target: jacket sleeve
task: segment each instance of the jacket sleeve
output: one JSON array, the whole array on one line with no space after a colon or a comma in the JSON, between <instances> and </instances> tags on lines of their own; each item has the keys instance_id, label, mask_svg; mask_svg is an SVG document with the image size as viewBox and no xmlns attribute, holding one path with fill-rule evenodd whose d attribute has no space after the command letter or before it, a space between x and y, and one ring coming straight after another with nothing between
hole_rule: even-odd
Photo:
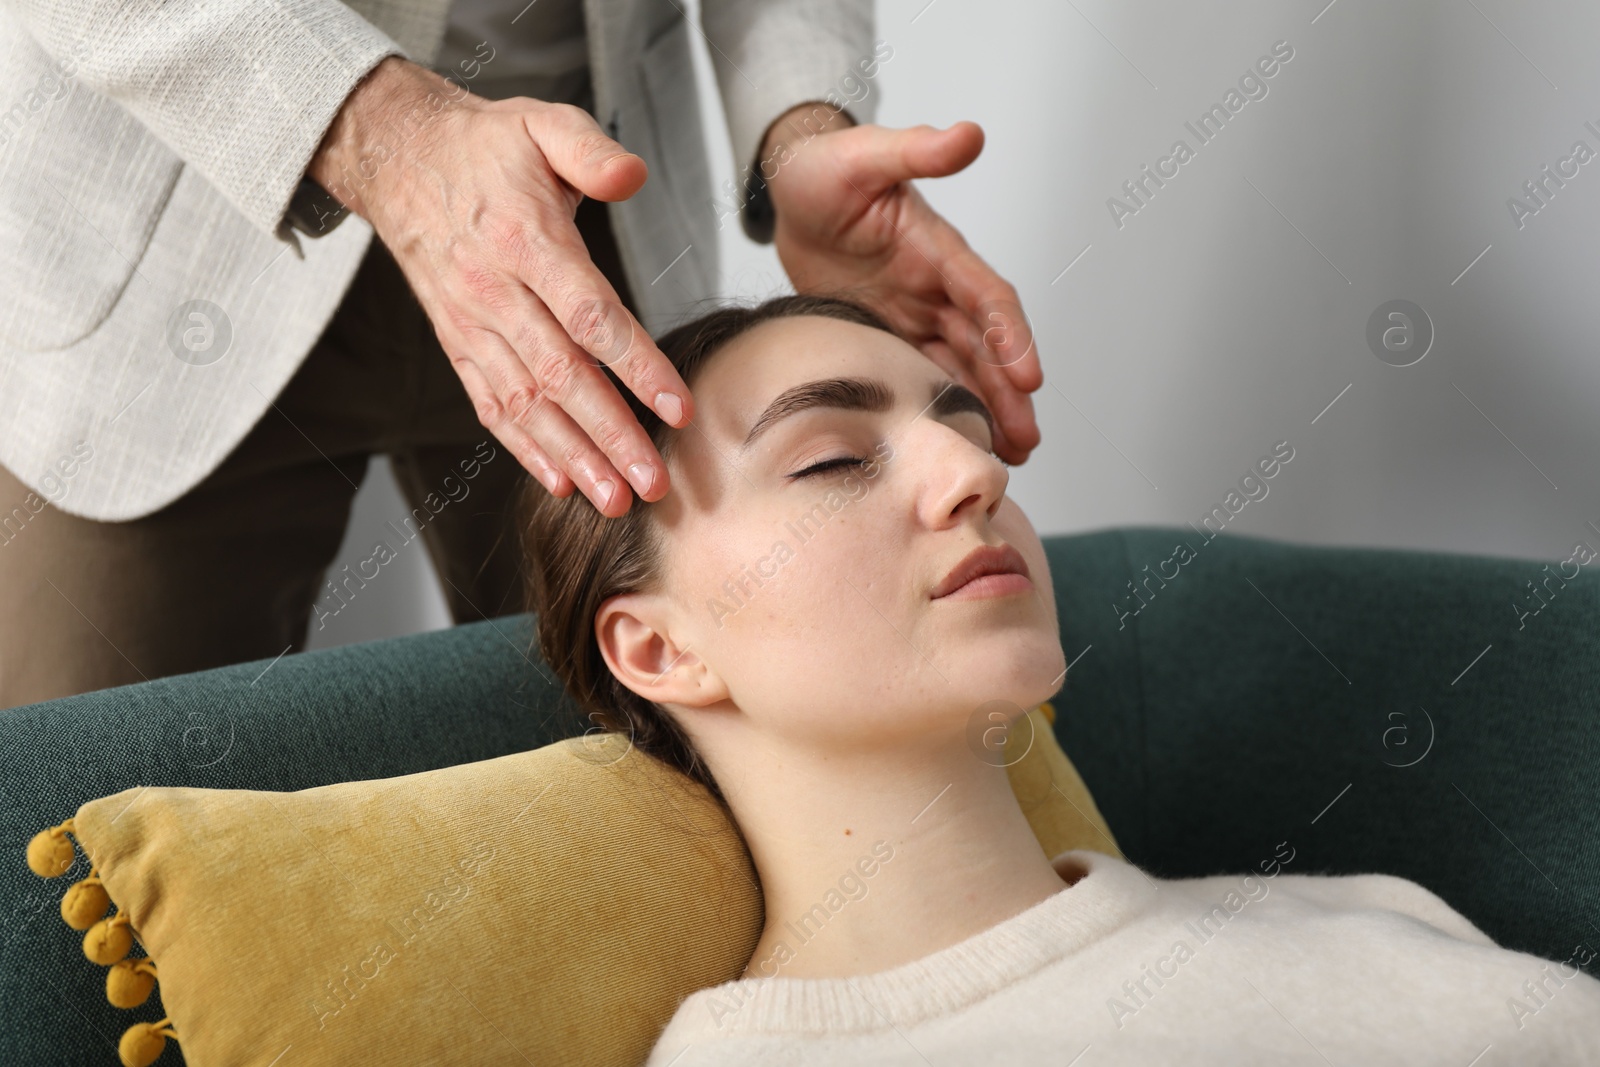
<instances>
[{"instance_id":1,"label":"jacket sleeve","mask_svg":"<svg viewBox=\"0 0 1600 1067\"><path fill-rule=\"evenodd\" d=\"M885 45L875 46L873 0L703 0L702 21L732 141L735 170L716 206L719 229L725 216L736 211L747 235L762 244L772 240L772 222L756 157L764 133L782 113L799 104L815 100L838 106L860 124L874 122L880 90L876 78L881 63L893 52Z\"/></svg>"},{"instance_id":2,"label":"jacket sleeve","mask_svg":"<svg viewBox=\"0 0 1600 1067\"><path fill-rule=\"evenodd\" d=\"M164 3L152 0L5 0L42 48L57 60L73 58L83 85L121 105L212 184L259 229L299 248L282 219L314 152L347 96L384 56L407 55L398 43L339 0L211 0L207 2Z\"/></svg>"}]
</instances>

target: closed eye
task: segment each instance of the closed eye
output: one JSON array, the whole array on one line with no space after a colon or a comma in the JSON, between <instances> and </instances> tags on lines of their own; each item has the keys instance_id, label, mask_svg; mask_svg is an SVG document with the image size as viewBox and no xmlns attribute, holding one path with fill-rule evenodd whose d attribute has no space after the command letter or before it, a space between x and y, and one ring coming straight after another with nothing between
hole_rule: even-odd
<instances>
[{"instance_id":1,"label":"closed eye","mask_svg":"<svg viewBox=\"0 0 1600 1067\"><path fill-rule=\"evenodd\" d=\"M797 480L813 477L838 468L849 466L860 467L866 465L867 459L856 457L842 457L820 462L789 476L791 480Z\"/></svg>"},{"instance_id":2,"label":"closed eye","mask_svg":"<svg viewBox=\"0 0 1600 1067\"><path fill-rule=\"evenodd\" d=\"M818 476L843 467L863 467L870 461L861 457L839 457L833 459L820 462L793 474L789 475L790 480L799 480ZM987 450L990 455L999 458L992 444ZM1009 468L1010 465L1001 459L1002 466Z\"/></svg>"}]
</instances>

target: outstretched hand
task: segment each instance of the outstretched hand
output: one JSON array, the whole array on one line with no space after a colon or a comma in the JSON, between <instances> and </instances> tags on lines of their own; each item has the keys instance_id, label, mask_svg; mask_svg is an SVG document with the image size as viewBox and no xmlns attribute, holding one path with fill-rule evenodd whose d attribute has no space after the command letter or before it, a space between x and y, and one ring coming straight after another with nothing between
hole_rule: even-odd
<instances>
[{"instance_id":1,"label":"outstretched hand","mask_svg":"<svg viewBox=\"0 0 1600 1067\"><path fill-rule=\"evenodd\" d=\"M580 488L607 517L626 515L631 505L629 483L643 500L659 500L669 489L666 466L624 398L598 366L606 363L629 389L671 426L685 427L694 414L688 387L593 262L573 219L583 195L604 201L626 200L647 180L644 161L604 134L591 115L574 106L521 97L490 101L463 91L431 71L398 57L387 57L347 99L307 172L336 198L368 220L405 274L484 424L555 496L566 496Z\"/></svg>"},{"instance_id":2,"label":"outstretched hand","mask_svg":"<svg viewBox=\"0 0 1600 1067\"><path fill-rule=\"evenodd\" d=\"M872 125L831 128L810 135L789 119L793 112L773 125L760 155L774 175L766 179L776 214L774 243L781 262L798 292L854 291L954 379L983 397L997 420L996 451L1007 463L1020 464L1041 439L1029 394L1042 384L1042 372L1031 329L1015 290L969 247L959 232L930 207L911 182L917 178L946 176L966 168L983 149L983 131L973 122L960 122L943 131L924 125L899 130Z\"/></svg>"}]
</instances>

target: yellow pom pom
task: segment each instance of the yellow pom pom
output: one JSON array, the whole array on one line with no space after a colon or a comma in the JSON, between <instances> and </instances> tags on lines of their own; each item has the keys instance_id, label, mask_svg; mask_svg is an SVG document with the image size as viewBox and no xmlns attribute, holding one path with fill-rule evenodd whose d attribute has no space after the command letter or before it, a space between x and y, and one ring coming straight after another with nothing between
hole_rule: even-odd
<instances>
[{"instance_id":1,"label":"yellow pom pom","mask_svg":"<svg viewBox=\"0 0 1600 1067\"><path fill-rule=\"evenodd\" d=\"M62 899L60 908L63 919L73 929L86 930L105 914L110 905L109 896L99 880L91 878L79 881L70 887Z\"/></svg>"},{"instance_id":2,"label":"yellow pom pom","mask_svg":"<svg viewBox=\"0 0 1600 1067\"><path fill-rule=\"evenodd\" d=\"M132 937L125 918L119 915L99 920L91 926L84 938L83 949L88 959L97 964L110 966L123 959L132 948Z\"/></svg>"},{"instance_id":3,"label":"yellow pom pom","mask_svg":"<svg viewBox=\"0 0 1600 1067\"><path fill-rule=\"evenodd\" d=\"M125 1009L138 1007L148 999L156 983L156 977L145 960L124 959L110 967L107 973L106 988L108 1001L114 1006Z\"/></svg>"},{"instance_id":4,"label":"yellow pom pom","mask_svg":"<svg viewBox=\"0 0 1600 1067\"><path fill-rule=\"evenodd\" d=\"M59 827L39 831L31 840L27 849L27 863L30 869L39 876L48 878L60 876L74 864L76 857L73 843Z\"/></svg>"},{"instance_id":5,"label":"yellow pom pom","mask_svg":"<svg viewBox=\"0 0 1600 1067\"><path fill-rule=\"evenodd\" d=\"M128 1029L120 1039L118 1047L119 1057L124 1067L148 1067L164 1052L166 1037L158 1024L138 1023Z\"/></svg>"},{"instance_id":6,"label":"yellow pom pom","mask_svg":"<svg viewBox=\"0 0 1600 1067\"><path fill-rule=\"evenodd\" d=\"M1050 702L1046 701L1038 705L1041 711L1049 723L1054 724L1056 717L1055 709Z\"/></svg>"}]
</instances>

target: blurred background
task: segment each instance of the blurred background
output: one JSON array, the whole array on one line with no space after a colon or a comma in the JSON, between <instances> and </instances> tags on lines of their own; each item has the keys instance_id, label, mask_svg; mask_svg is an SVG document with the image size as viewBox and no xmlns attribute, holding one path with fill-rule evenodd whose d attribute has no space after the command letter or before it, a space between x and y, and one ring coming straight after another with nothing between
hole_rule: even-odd
<instances>
[{"instance_id":1,"label":"blurred background","mask_svg":"<svg viewBox=\"0 0 1600 1067\"><path fill-rule=\"evenodd\" d=\"M1600 35L1600 7L1533 0L1452 0L1181 3L1129 0L884 0L877 4L877 35L893 52L864 88L878 97L877 122L890 126L978 121L988 137L982 156L961 175L920 183L921 192L1019 292L1037 336L1046 382L1032 397L1044 439L1026 464L1012 469L1011 492L1044 536L1119 524L1198 524L1279 441L1294 457L1226 524L1229 531L1317 543L1430 548L1561 562L1580 540L1600 549L1600 421L1592 415L1600 371L1590 328L1600 265L1600 71L1588 52ZM308 635L313 648L448 626L445 604L425 552L406 552L384 569L394 573ZM362 558L406 510L382 458L371 464L334 570ZM730 223L720 232L725 294L755 299L789 290L775 254ZM715 178L734 169L703 38L696 63ZM1171 159L1179 139L1192 154Z\"/></svg>"}]
</instances>

